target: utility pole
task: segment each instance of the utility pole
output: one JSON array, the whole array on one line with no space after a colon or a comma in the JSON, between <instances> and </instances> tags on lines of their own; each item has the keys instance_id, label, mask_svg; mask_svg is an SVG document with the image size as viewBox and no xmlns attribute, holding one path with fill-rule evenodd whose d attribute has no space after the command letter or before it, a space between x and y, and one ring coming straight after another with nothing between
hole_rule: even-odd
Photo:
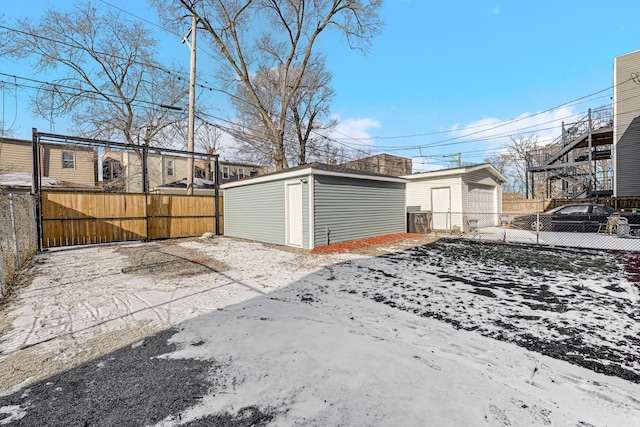
<instances>
[{"instance_id":1,"label":"utility pole","mask_svg":"<svg viewBox=\"0 0 640 427\"><path fill-rule=\"evenodd\" d=\"M459 152L455 154L446 155L442 155L443 158L446 158L457 157L457 167L461 167L462 166L461 157L462 152Z\"/></svg>"},{"instance_id":2,"label":"utility pole","mask_svg":"<svg viewBox=\"0 0 640 427\"><path fill-rule=\"evenodd\" d=\"M189 102L188 117L188 133L187 150L189 153L187 164L187 195L193 195L193 189L194 163L194 158L193 154L194 150L194 131L195 109L195 90L196 68L196 33L197 19L194 14L192 17L192 26L188 33L183 37L182 42L187 44L191 50L190 67ZM188 38L191 34L191 41L190 44Z\"/></svg>"}]
</instances>

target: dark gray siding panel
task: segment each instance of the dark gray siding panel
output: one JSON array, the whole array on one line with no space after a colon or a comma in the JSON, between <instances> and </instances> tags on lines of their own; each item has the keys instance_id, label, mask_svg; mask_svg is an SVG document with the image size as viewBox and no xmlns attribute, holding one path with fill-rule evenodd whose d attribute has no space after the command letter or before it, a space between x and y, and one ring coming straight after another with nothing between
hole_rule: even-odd
<instances>
[{"instance_id":1,"label":"dark gray siding panel","mask_svg":"<svg viewBox=\"0 0 640 427\"><path fill-rule=\"evenodd\" d=\"M330 241L334 243L406 231L405 204L405 184L325 176L316 176L314 196L315 200L315 228L314 232L315 246L327 245L327 230L329 230Z\"/></svg>"},{"instance_id":2,"label":"dark gray siding panel","mask_svg":"<svg viewBox=\"0 0 640 427\"><path fill-rule=\"evenodd\" d=\"M640 69L640 50L615 58L614 101L614 121L615 127L614 132L615 142L615 193L617 197L634 196L640 196L640 177L638 173L640 162L640 114L640 87L634 77Z\"/></svg>"},{"instance_id":3,"label":"dark gray siding panel","mask_svg":"<svg viewBox=\"0 0 640 427\"><path fill-rule=\"evenodd\" d=\"M629 126L622 134L616 146L617 187L617 197L640 196L640 116L633 119Z\"/></svg>"},{"instance_id":4,"label":"dark gray siding panel","mask_svg":"<svg viewBox=\"0 0 640 427\"><path fill-rule=\"evenodd\" d=\"M226 189L224 198L225 206L224 216L225 224L225 235L235 237L282 245L286 244L285 239L285 196L284 185L282 181L271 182Z\"/></svg>"}]
</instances>

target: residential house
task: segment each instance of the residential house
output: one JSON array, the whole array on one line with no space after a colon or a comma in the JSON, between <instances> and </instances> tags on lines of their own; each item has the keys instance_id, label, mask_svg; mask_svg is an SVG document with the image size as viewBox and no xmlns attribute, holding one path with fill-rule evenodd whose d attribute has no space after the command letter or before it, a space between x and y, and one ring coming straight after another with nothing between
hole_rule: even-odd
<instances>
[{"instance_id":1,"label":"residential house","mask_svg":"<svg viewBox=\"0 0 640 427\"><path fill-rule=\"evenodd\" d=\"M40 167L42 177L65 181L67 186L72 185L81 188L95 188L98 180L98 156L97 149L89 147L66 144L58 144L42 142L40 146ZM33 141L10 138L0 138L0 174L24 173L33 175Z\"/></svg>"},{"instance_id":2,"label":"residential house","mask_svg":"<svg viewBox=\"0 0 640 427\"><path fill-rule=\"evenodd\" d=\"M239 181L248 178L264 175L271 171L269 167L252 164L235 162L219 161L218 181L221 185L227 183Z\"/></svg>"},{"instance_id":3,"label":"residential house","mask_svg":"<svg viewBox=\"0 0 640 427\"><path fill-rule=\"evenodd\" d=\"M113 151L109 150L102 156L104 189L108 191L143 192L142 180L142 154L134 151ZM158 149L150 148L147 157L148 189L164 188L168 185L187 179L188 161L187 157L175 154L167 154ZM267 171L267 167L251 164L219 161L218 179L220 184L237 181L249 177L264 175ZM213 159L194 159L194 178L216 182L213 176L214 164ZM179 184L173 185L173 191L178 191Z\"/></svg>"}]
</instances>

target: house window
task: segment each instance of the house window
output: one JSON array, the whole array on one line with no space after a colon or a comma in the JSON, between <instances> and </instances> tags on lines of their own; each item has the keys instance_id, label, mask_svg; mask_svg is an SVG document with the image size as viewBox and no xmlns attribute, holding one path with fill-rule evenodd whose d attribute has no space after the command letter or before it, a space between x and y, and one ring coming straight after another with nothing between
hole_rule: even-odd
<instances>
[{"instance_id":1,"label":"house window","mask_svg":"<svg viewBox=\"0 0 640 427\"><path fill-rule=\"evenodd\" d=\"M109 159L103 163L103 180L108 181L114 180L120 177L120 164L117 160Z\"/></svg>"},{"instance_id":2,"label":"house window","mask_svg":"<svg viewBox=\"0 0 640 427\"><path fill-rule=\"evenodd\" d=\"M227 166L223 166L222 169L222 179L229 179L229 167Z\"/></svg>"},{"instance_id":3,"label":"house window","mask_svg":"<svg viewBox=\"0 0 640 427\"><path fill-rule=\"evenodd\" d=\"M166 170L167 176L175 176L175 161L173 160L167 160L166 163Z\"/></svg>"},{"instance_id":4,"label":"house window","mask_svg":"<svg viewBox=\"0 0 640 427\"><path fill-rule=\"evenodd\" d=\"M246 177L245 173L245 169L243 168L238 168L238 179L244 179Z\"/></svg>"},{"instance_id":5,"label":"house window","mask_svg":"<svg viewBox=\"0 0 640 427\"><path fill-rule=\"evenodd\" d=\"M198 178L205 179L206 177L205 169L197 167L195 167L195 177Z\"/></svg>"},{"instance_id":6,"label":"house window","mask_svg":"<svg viewBox=\"0 0 640 427\"><path fill-rule=\"evenodd\" d=\"M250 177L254 177L258 176L258 172L256 170L252 170L251 172L250 170Z\"/></svg>"},{"instance_id":7,"label":"house window","mask_svg":"<svg viewBox=\"0 0 640 427\"><path fill-rule=\"evenodd\" d=\"M62 151L62 169L75 169L75 157L74 152L70 151Z\"/></svg>"}]
</instances>

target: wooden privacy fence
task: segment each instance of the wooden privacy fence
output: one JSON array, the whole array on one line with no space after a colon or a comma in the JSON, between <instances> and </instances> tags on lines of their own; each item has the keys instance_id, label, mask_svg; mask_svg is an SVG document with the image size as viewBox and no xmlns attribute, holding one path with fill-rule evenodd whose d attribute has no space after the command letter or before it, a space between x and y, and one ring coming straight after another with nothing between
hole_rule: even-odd
<instances>
[{"instance_id":1,"label":"wooden privacy fence","mask_svg":"<svg viewBox=\"0 0 640 427\"><path fill-rule=\"evenodd\" d=\"M515 199L513 200L502 200L502 212L509 213L541 212L545 211L549 204L549 200L533 199L521 199L519 200Z\"/></svg>"},{"instance_id":2,"label":"wooden privacy fence","mask_svg":"<svg viewBox=\"0 0 640 427\"><path fill-rule=\"evenodd\" d=\"M199 196L87 192L42 191L42 227L43 247L49 247L142 240L198 236L216 230L215 198L211 196ZM219 219L220 223L220 234L223 234L223 199L220 195Z\"/></svg>"}]
</instances>

